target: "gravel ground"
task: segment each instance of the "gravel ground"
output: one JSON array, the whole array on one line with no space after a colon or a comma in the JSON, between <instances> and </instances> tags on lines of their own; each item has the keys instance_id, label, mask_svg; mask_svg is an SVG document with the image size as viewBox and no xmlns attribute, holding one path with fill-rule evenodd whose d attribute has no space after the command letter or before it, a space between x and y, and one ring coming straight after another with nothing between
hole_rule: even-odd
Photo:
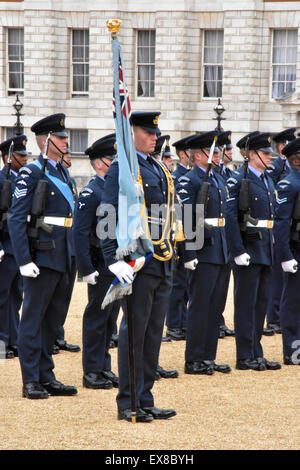
<instances>
[{"instance_id":1,"label":"gravel ground","mask_svg":"<svg viewBox=\"0 0 300 470\"><path fill-rule=\"evenodd\" d=\"M178 415L169 420L133 424L117 420L116 389L106 390L90 390L82 387L81 353L61 352L54 357L56 366L55 371L58 380L78 387L78 395L74 397L51 397L46 400L35 401L22 398L21 393L22 386L18 358L0 362L1 379L0 384L0 426L2 450L156 450L253 450L298 449L300 445L300 424L298 411L300 406L299 384L300 368L296 366L284 366L278 371L239 371L235 369L235 342L232 336L219 340L217 362L228 362L232 368L231 374L216 373L212 376L192 376L184 374L184 341L165 343L161 345L160 364L167 369L177 369L180 376L176 379L161 379L154 384L155 406L176 409ZM70 309L65 327L67 341L81 345L81 327L82 315L87 299L85 283L76 283ZM263 338L265 356L270 360L282 361L281 334ZM231 285L225 316L227 325L232 328L232 289ZM117 373L116 364L117 349L111 349L113 369Z\"/></svg>"}]
</instances>

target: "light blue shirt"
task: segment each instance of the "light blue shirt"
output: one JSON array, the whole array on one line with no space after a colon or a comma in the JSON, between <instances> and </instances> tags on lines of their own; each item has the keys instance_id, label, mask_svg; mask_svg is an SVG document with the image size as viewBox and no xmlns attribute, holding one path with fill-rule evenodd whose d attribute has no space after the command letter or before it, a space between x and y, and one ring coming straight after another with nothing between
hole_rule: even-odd
<instances>
[{"instance_id":1,"label":"light blue shirt","mask_svg":"<svg viewBox=\"0 0 300 470\"><path fill-rule=\"evenodd\" d=\"M56 166L58 162L55 161L49 158L48 157L48 161L55 169L56 167Z\"/></svg>"},{"instance_id":2,"label":"light blue shirt","mask_svg":"<svg viewBox=\"0 0 300 470\"><path fill-rule=\"evenodd\" d=\"M147 155L146 155L141 152L137 151L137 154L141 156L144 160L147 160Z\"/></svg>"},{"instance_id":3,"label":"light blue shirt","mask_svg":"<svg viewBox=\"0 0 300 470\"><path fill-rule=\"evenodd\" d=\"M217 180L214 175L212 171L210 172L210 176L214 182L217 187L218 187L218 183ZM197 165L199 169L200 169L205 173L206 173L206 169L205 169L202 167L198 165Z\"/></svg>"},{"instance_id":4,"label":"light blue shirt","mask_svg":"<svg viewBox=\"0 0 300 470\"><path fill-rule=\"evenodd\" d=\"M249 170L251 170L253 174L254 173L260 180L262 173L264 177L264 182L267 188L268 188L267 178L266 177L264 173L265 172L262 172L256 169L249 164L248 165Z\"/></svg>"}]
</instances>

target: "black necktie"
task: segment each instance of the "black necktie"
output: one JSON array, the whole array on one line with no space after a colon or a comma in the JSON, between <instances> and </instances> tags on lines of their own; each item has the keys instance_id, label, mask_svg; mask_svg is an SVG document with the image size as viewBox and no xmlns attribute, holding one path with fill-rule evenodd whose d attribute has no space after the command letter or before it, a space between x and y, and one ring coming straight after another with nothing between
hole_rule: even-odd
<instances>
[{"instance_id":1,"label":"black necktie","mask_svg":"<svg viewBox=\"0 0 300 470\"><path fill-rule=\"evenodd\" d=\"M158 167L155 163L153 159L149 154L147 157L147 160L151 165L154 169L156 173L160 176L160 171Z\"/></svg>"},{"instance_id":2,"label":"black necktie","mask_svg":"<svg viewBox=\"0 0 300 470\"><path fill-rule=\"evenodd\" d=\"M56 165L56 167L63 181L66 182L66 178L63 171L62 166L59 162Z\"/></svg>"},{"instance_id":3,"label":"black necktie","mask_svg":"<svg viewBox=\"0 0 300 470\"><path fill-rule=\"evenodd\" d=\"M260 178L262 181L265 187L267 188L266 181L265 180L265 176L263 172L260 176Z\"/></svg>"}]
</instances>

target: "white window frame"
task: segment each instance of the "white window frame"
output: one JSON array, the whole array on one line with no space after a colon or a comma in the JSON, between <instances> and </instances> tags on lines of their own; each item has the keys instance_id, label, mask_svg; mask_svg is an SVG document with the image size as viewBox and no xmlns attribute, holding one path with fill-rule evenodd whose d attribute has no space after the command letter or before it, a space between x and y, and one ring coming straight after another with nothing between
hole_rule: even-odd
<instances>
[{"instance_id":1,"label":"white window frame","mask_svg":"<svg viewBox=\"0 0 300 470\"><path fill-rule=\"evenodd\" d=\"M207 28L202 30L202 56L201 71L202 69L201 78L202 76L201 83L201 99L204 100L209 100L214 101L218 98L222 98L223 92L224 67L224 29L222 28L215 28L207 29ZM223 50L222 63L205 63L204 60L205 40L205 36L206 32L210 32L211 31L218 31L223 32ZM205 74L205 67L208 66L222 67L222 78L221 82L222 86L222 91L221 96L215 95L217 96L204 96ZM216 80L216 82L220 82L220 80Z\"/></svg>"},{"instance_id":2,"label":"white window frame","mask_svg":"<svg viewBox=\"0 0 300 470\"><path fill-rule=\"evenodd\" d=\"M296 28L274 28L272 29L271 30L271 47L270 60L270 64L269 95L270 101L274 101L274 102L280 99L281 98L277 98L273 97L273 67L276 66L285 66L285 67L294 65L295 67L296 72L295 79L295 89L293 93L295 93L296 89L297 75L297 56L296 58L296 59L295 63L273 63L274 47L274 35L275 31L296 31L297 33L297 38L300 31ZM296 41L296 48L298 49L298 38ZM298 55L298 51L297 49L296 55L296 56ZM288 82L282 82L285 83L290 83L290 81Z\"/></svg>"},{"instance_id":3,"label":"white window frame","mask_svg":"<svg viewBox=\"0 0 300 470\"><path fill-rule=\"evenodd\" d=\"M139 100L152 100L155 98L156 78L156 29L150 28L137 28L136 31L136 65L135 82L136 86L135 87L135 98ZM138 62L138 46L139 48L138 40L138 36L140 31L145 31L149 32L154 31L155 35L155 42L154 47L155 53L154 62L148 62L142 63ZM153 82L154 84L154 92L153 96L144 96L138 95L139 77L138 71L139 69L139 65L152 66L154 67L154 80L146 80L149 82ZM149 48L151 47L149 43Z\"/></svg>"},{"instance_id":4,"label":"white window frame","mask_svg":"<svg viewBox=\"0 0 300 470\"><path fill-rule=\"evenodd\" d=\"M79 98L83 97L84 98L89 96L90 76L90 38L89 29L85 28L72 28L70 31L70 93L73 98ZM85 43L81 46L84 47L89 46L89 56L87 60L81 62L77 61L73 61L73 33L76 31L84 31L88 33L88 44ZM87 91L78 91L73 89L74 79L74 65L78 65L78 64L86 66L87 64L89 71L87 75L82 76L87 77L88 83L87 87Z\"/></svg>"},{"instance_id":5,"label":"white window frame","mask_svg":"<svg viewBox=\"0 0 300 470\"><path fill-rule=\"evenodd\" d=\"M23 32L23 50L24 48L24 28L22 27L10 27L6 28L6 55L7 59L6 74L6 85L7 93L9 96L16 95L16 94L23 95L24 93L24 78L25 80L24 73L24 52L23 55L23 60L10 60L9 55L9 31L14 30L22 30ZM23 75L23 87L21 88L13 88L9 86L10 80L10 74L14 72L10 72L10 64L12 63L18 63L23 64L23 72L20 73Z\"/></svg>"},{"instance_id":6,"label":"white window frame","mask_svg":"<svg viewBox=\"0 0 300 470\"><path fill-rule=\"evenodd\" d=\"M88 130L86 129L69 129L69 138L71 153L72 153L72 157L81 157L85 155L85 153L84 153L88 146ZM83 149L79 151L75 151L73 147L72 149L72 142L73 138L72 133L74 133L75 132L82 132L86 133L86 147Z\"/></svg>"}]
</instances>

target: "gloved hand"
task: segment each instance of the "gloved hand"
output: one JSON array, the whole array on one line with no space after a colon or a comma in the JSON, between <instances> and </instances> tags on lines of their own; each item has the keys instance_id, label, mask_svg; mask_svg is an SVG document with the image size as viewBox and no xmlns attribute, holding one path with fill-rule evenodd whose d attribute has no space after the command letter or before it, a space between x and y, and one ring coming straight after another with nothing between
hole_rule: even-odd
<instances>
[{"instance_id":1,"label":"gloved hand","mask_svg":"<svg viewBox=\"0 0 300 470\"><path fill-rule=\"evenodd\" d=\"M2 261L5 254L4 250L0 250L0 263Z\"/></svg>"},{"instance_id":2,"label":"gloved hand","mask_svg":"<svg viewBox=\"0 0 300 470\"><path fill-rule=\"evenodd\" d=\"M195 270L198 263L198 259L196 258L192 260L184 263L184 266L186 269Z\"/></svg>"},{"instance_id":3,"label":"gloved hand","mask_svg":"<svg viewBox=\"0 0 300 470\"><path fill-rule=\"evenodd\" d=\"M98 281L99 272L97 271L94 272L88 275L82 277L82 281L87 282L87 283L92 285L96 285Z\"/></svg>"},{"instance_id":4,"label":"gloved hand","mask_svg":"<svg viewBox=\"0 0 300 470\"><path fill-rule=\"evenodd\" d=\"M36 265L35 263L31 262L25 265L21 266L20 267L20 272L22 276L36 278L40 273L39 269Z\"/></svg>"},{"instance_id":5,"label":"gloved hand","mask_svg":"<svg viewBox=\"0 0 300 470\"><path fill-rule=\"evenodd\" d=\"M234 258L235 263L240 266L249 266L250 262L250 256L246 253L244 253Z\"/></svg>"},{"instance_id":6,"label":"gloved hand","mask_svg":"<svg viewBox=\"0 0 300 470\"><path fill-rule=\"evenodd\" d=\"M282 262L281 261L281 265L284 272L296 273L298 268L298 262L294 259L286 261Z\"/></svg>"},{"instance_id":7,"label":"gloved hand","mask_svg":"<svg viewBox=\"0 0 300 470\"><path fill-rule=\"evenodd\" d=\"M109 270L118 278L121 283L125 283L125 282L129 283L129 284L133 282L134 276L134 271L132 267L123 260L120 260L107 267Z\"/></svg>"}]
</instances>

